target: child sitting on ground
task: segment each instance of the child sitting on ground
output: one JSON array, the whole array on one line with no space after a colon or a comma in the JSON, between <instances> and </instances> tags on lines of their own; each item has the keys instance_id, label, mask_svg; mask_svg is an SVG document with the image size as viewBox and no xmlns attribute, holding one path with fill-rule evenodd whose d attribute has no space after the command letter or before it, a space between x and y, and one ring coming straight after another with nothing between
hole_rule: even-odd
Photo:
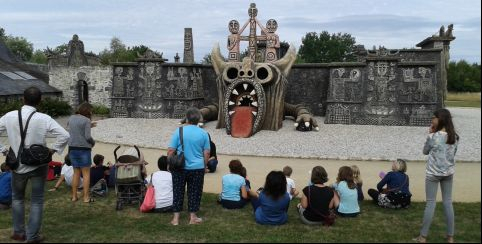
<instances>
[{"instance_id":1,"label":"child sitting on ground","mask_svg":"<svg viewBox=\"0 0 482 244\"><path fill-rule=\"evenodd\" d=\"M96 154L93 159L94 164L95 165L91 167L90 174L90 185L92 186L99 182L99 180L103 179L107 182L108 182L109 170L110 170L108 166L104 166L104 156L99 154Z\"/></svg>"},{"instance_id":2,"label":"child sitting on ground","mask_svg":"<svg viewBox=\"0 0 482 244\"><path fill-rule=\"evenodd\" d=\"M172 176L170 172L168 171L168 167L167 156L161 156L158 160L158 165L159 171L155 172L147 178L147 182L151 182L151 176L152 178L152 184L154 187L155 195L154 193L156 205L152 212L159 213L163 213L172 212L173 208L173 187Z\"/></svg>"},{"instance_id":3,"label":"child sitting on ground","mask_svg":"<svg viewBox=\"0 0 482 244\"><path fill-rule=\"evenodd\" d=\"M299 193L296 189L295 181L294 180L290 178L292 174L293 170L292 169L290 166L285 166L283 169L283 174L285 175L287 183L287 191L290 197L290 201L291 200L299 195Z\"/></svg>"},{"instance_id":4,"label":"child sitting on ground","mask_svg":"<svg viewBox=\"0 0 482 244\"><path fill-rule=\"evenodd\" d=\"M402 159L398 159L392 163L392 171L386 174L382 172L379 174L381 181L377 185L377 189L369 189L368 193L375 203L381 207L398 209L399 208L405 208L409 206L411 201L411 194L409 188L409 178L406 173L407 167L406 161Z\"/></svg>"},{"instance_id":5,"label":"child sitting on ground","mask_svg":"<svg viewBox=\"0 0 482 244\"><path fill-rule=\"evenodd\" d=\"M10 207L12 200L12 195L11 180L12 176L10 168L8 167L6 163L3 163L0 167L1 168L0 179L0 210L4 209L8 209Z\"/></svg>"},{"instance_id":6,"label":"child sitting on ground","mask_svg":"<svg viewBox=\"0 0 482 244\"><path fill-rule=\"evenodd\" d=\"M246 186L246 190L249 192L251 188L251 185L249 179L247 177L247 170L243 165L242 171L241 169L241 174L240 174L245 180Z\"/></svg>"},{"instance_id":7,"label":"child sitting on ground","mask_svg":"<svg viewBox=\"0 0 482 244\"><path fill-rule=\"evenodd\" d=\"M351 168L353 172L353 178L356 185L358 196L358 201L363 201L364 199L364 194L362 188L363 182L361 178L360 170L357 165L352 165Z\"/></svg>"},{"instance_id":8,"label":"child sitting on ground","mask_svg":"<svg viewBox=\"0 0 482 244\"><path fill-rule=\"evenodd\" d=\"M353 172L351 168L347 166L344 166L339 169L337 180L332 186L335 190L335 206L337 209L337 214L342 217L355 217L359 214L360 210L358 203L358 195L355 183L353 177Z\"/></svg>"},{"instance_id":9,"label":"child sitting on ground","mask_svg":"<svg viewBox=\"0 0 482 244\"><path fill-rule=\"evenodd\" d=\"M60 177L57 181L54 187L54 188L47 190L50 191L56 191L65 180L66 185L70 187L72 186L72 184L74 174L74 170L72 165L71 164L70 158L68 154L67 154L64 159L64 163L62 167ZM81 176L78 189L82 189L83 184L83 180Z\"/></svg>"}]
</instances>

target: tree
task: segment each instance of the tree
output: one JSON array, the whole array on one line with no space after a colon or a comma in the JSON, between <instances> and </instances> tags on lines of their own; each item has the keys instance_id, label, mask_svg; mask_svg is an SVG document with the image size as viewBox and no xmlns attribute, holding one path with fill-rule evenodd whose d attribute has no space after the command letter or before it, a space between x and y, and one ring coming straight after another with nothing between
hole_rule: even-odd
<instances>
[{"instance_id":1,"label":"tree","mask_svg":"<svg viewBox=\"0 0 482 244\"><path fill-rule=\"evenodd\" d=\"M461 60L457 62L450 62L449 64L447 77L448 79L447 90L455 92L481 92L481 65L476 63L470 64L464 60Z\"/></svg>"},{"instance_id":2,"label":"tree","mask_svg":"<svg viewBox=\"0 0 482 244\"><path fill-rule=\"evenodd\" d=\"M318 63L343 62L355 61L356 58L353 52L353 47L356 42L354 37L347 33L334 33L330 35L327 31L324 31L319 34L312 32L306 34L299 49L297 62Z\"/></svg>"},{"instance_id":3,"label":"tree","mask_svg":"<svg viewBox=\"0 0 482 244\"><path fill-rule=\"evenodd\" d=\"M48 63L48 59L44 51L37 49L33 54L30 60L30 62L35 63L42 64L46 64Z\"/></svg>"},{"instance_id":4,"label":"tree","mask_svg":"<svg viewBox=\"0 0 482 244\"><path fill-rule=\"evenodd\" d=\"M17 37L10 35L6 35L4 28L0 28L0 37L1 41L3 41L8 49L15 55L19 58L24 61L27 61L31 59L33 52L33 44L29 42L23 37Z\"/></svg>"},{"instance_id":5,"label":"tree","mask_svg":"<svg viewBox=\"0 0 482 244\"><path fill-rule=\"evenodd\" d=\"M101 51L99 55L101 60L101 64L108 65L114 62L134 62L138 57L138 55L144 55L149 48L147 46L143 45L128 47L117 37L113 37L111 40L110 47L109 49L105 49ZM158 55L161 56L160 52L154 52Z\"/></svg>"},{"instance_id":6,"label":"tree","mask_svg":"<svg viewBox=\"0 0 482 244\"><path fill-rule=\"evenodd\" d=\"M200 62L203 64L209 65L212 64L211 55L212 54L207 54L202 58L204 59Z\"/></svg>"}]
</instances>

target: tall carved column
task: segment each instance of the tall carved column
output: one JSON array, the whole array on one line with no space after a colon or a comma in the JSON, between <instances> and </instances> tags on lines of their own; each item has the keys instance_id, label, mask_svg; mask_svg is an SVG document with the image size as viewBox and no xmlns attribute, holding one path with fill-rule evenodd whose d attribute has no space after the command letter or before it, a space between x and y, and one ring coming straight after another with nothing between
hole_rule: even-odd
<instances>
[{"instance_id":1,"label":"tall carved column","mask_svg":"<svg viewBox=\"0 0 482 244\"><path fill-rule=\"evenodd\" d=\"M183 63L194 63L193 41L192 32L192 28L185 28L184 35L184 52Z\"/></svg>"},{"instance_id":2,"label":"tall carved column","mask_svg":"<svg viewBox=\"0 0 482 244\"><path fill-rule=\"evenodd\" d=\"M450 42L456 39L453 35L453 24L450 24L446 32L444 26L441 27L438 35L434 35L425 39L416 46L425 49L441 49L440 56L441 81L443 89L442 88L439 95L443 99L442 103L445 107L445 102L448 92L447 88L448 80L448 70L450 59Z\"/></svg>"}]
</instances>

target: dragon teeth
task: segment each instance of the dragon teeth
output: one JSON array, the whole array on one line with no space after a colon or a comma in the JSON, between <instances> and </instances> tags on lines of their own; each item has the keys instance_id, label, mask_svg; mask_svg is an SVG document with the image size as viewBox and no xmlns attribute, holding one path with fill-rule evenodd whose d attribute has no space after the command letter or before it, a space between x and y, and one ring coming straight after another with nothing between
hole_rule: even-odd
<instances>
[{"instance_id":1,"label":"dragon teeth","mask_svg":"<svg viewBox=\"0 0 482 244\"><path fill-rule=\"evenodd\" d=\"M243 84L244 90L247 90L248 88L248 84Z\"/></svg>"},{"instance_id":2,"label":"dragon teeth","mask_svg":"<svg viewBox=\"0 0 482 244\"><path fill-rule=\"evenodd\" d=\"M258 103L255 101L256 102L252 102L251 105L255 107L258 107Z\"/></svg>"},{"instance_id":3,"label":"dragon teeth","mask_svg":"<svg viewBox=\"0 0 482 244\"><path fill-rule=\"evenodd\" d=\"M235 89L232 91L232 94L239 95L238 91Z\"/></svg>"},{"instance_id":4,"label":"dragon teeth","mask_svg":"<svg viewBox=\"0 0 482 244\"><path fill-rule=\"evenodd\" d=\"M235 112L236 111L229 111L229 115L232 116Z\"/></svg>"},{"instance_id":5,"label":"dragon teeth","mask_svg":"<svg viewBox=\"0 0 482 244\"><path fill-rule=\"evenodd\" d=\"M231 101L229 101L229 105L235 105L235 103Z\"/></svg>"},{"instance_id":6,"label":"dragon teeth","mask_svg":"<svg viewBox=\"0 0 482 244\"><path fill-rule=\"evenodd\" d=\"M255 116L257 116L257 112L252 111L252 114Z\"/></svg>"},{"instance_id":7,"label":"dragon teeth","mask_svg":"<svg viewBox=\"0 0 482 244\"><path fill-rule=\"evenodd\" d=\"M252 90L250 94L251 96L252 94L252 96L256 94L256 91L254 90Z\"/></svg>"}]
</instances>

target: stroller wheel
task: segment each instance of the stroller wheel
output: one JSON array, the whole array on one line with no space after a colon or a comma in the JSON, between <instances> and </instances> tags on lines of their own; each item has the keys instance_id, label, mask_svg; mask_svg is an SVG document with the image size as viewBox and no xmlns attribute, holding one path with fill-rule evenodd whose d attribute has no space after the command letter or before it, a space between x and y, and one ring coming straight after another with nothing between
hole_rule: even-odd
<instances>
[{"instance_id":1,"label":"stroller wheel","mask_svg":"<svg viewBox=\"0 0 482 244\"><path fill-rule=\"evenodd\" d=\"M116 210L118 211L122 210L122 202L121 201L117 201L116 206Z\"/></svg>"}]
</instances>

